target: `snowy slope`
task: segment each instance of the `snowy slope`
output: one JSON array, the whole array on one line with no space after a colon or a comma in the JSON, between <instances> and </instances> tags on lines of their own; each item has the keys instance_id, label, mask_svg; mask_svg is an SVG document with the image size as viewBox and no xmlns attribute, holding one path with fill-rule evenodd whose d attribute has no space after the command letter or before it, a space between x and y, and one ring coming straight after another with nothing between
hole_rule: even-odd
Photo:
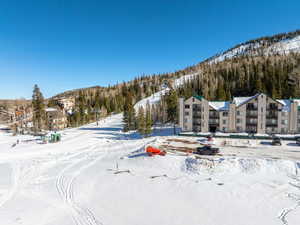
<instances>
[{"instance_id":1,"label":"snowy slope","mask_svg":"<svg viewBox=\"0 0 300 225\"><path fill-rule=\"evenodd\" d=\"M296 37L290 39L286 39L273 44L272 45L268 47L264 47L264 41L258 41L254 43L251 43L243 44L238 47L232 49L214 57L209 60L209 63L215 63L236 57L244 55L253 55L264 54L266 55L278 53L281 54L286 54L292 52L300 52L300 36L296 36Z\"/></svg>"},{"instance_id":2,"label":"snowy slope","mask_svg":"<svg viewBox=\"0 0 300 225\"><path fill-rule=\"evenodd\" d=\"M157 104L159 103L162 96L163 96L170 91L170 88L168 87L162 87L162 90L153 94L152 95L148 97L143 99L135 104L135 109L137 110L141 107L146 107L147 103L151 104L149 105ZM192 74L186 75L174 80L174 88L177 88L184 84L184 83L189 81L193 79L197 74L195 73L196 74Z\"/></svg>"}]
</instances>

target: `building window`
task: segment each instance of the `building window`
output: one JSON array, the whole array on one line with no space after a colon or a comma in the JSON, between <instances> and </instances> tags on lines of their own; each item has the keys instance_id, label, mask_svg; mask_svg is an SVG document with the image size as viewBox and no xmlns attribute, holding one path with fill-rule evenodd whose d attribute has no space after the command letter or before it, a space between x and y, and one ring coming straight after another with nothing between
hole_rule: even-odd
<instances>
[{"instance_id":1,"label":"building window","mask_svg":"<svg viewBox=\"0 0 300 225\"><path fill-rule=\"evenodd\" d=\"M185 116L189 116L189 112L185 112Z\"/></svg>"},{"instance_id":2,"label":"building window","mask_svg":"<svg viewBox=\"0 0 300 225\"><path fill-rule=\"evenodd\" d=\"M196 99L192 98L192 102L195 102L195 100Z\"/></svg>"},{"instance_id":3,"label":"building window","mask_svg":"<svg viewBox=\"0 0 300 225\"><path fill-rule=\"evenodd\" d=\"M237 119L237 122L238 124L242 122L242 120L241 119Z\"/></svg>"},{"instance_id":4,"label":"building window","mask_svg":"<svg viewBox=\"0 0 300 225\"><path fill-rule=\"evenodd\" d=\"M287 120L282 120L281 123L282 121L282 125L287 125Z\"/></svg>"},{"instance_id":5,"label":"building window","mask_svg":"<svg viewBox=\"0 0 300 225\"><path fill-rule=\"evenodd\" d=\"M184 119L184 123L187 123L188 121L188 119Z\"/></svg>"},{"instance_id":6,"label":"building window","mask_svg":"<svg viewBox=\"0 0 300 225\"><path fill-rule=\"evenodd\" d=\"M298 119L298 123L300 123L300 119Z\"/></svg>"},{"instance_id":7,"label":"building window","mask_svg":"<svg viewBox=\"0 0 300 225\"><path fill-rule=\"evenodd\" d=\"M226 124L226 120L223 120L223 124L225 125Z\"/></svg>"},{"instance_id":8,"label":"building window","mask_svg":"<svg viewBox=\"0 0 300 225\"><path fill-rule=\"evenodd\" d=\"M222 113L223 117L227 117L228 116L228 112L224 112Z\"/></svg>"},{"instance_id":9,"label":"building window","mask_svg":"<svg viewBox=\"0 0 300 225\"><path fill-rule=\"evenodd\" d=\"M241 127L238 126L237 129L237 131L241 131L242 130Z\"/></svg>"},{"instance_id":10,"label":"building window","mask_svg":"<svg viewBox=\"0 0 300 225\"><path fill-rule=\"evenodd\" d=\"M241 112L239 111L237 111L237 116L240 116L241 114Z\"/></svg>"},{"instance_id":11,"label":"building window","mask_svg":"<svg viewBox=\"0 0 300 225\"><path fill-rule=\"evenodd\" d=\"M185 109L190 109L190 105L185 105Z\"/></svg>"}]
</instances>

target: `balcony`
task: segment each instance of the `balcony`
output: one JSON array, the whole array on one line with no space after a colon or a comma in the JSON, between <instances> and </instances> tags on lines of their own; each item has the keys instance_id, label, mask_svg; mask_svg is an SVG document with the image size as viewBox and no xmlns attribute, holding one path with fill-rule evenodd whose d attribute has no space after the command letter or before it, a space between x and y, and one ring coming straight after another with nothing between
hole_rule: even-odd
<instances>
[{"instance_id":1,"label":"balcony","mask_svg":"<svg viewBox=\"0 0 300 225\"><path fill-rule=\"evenodd\" d=\"M201 124L195 123L193 123L193 127L197 127L201 128Z\"/></svg>"},{"instance_id":2,"label":"balcony","mask_svg":"<svg viewBox=\"0 0 300 225\"><path fill-rule=\"evenodd\" d=\"M201 125L201 120L200 119L197 119L193 120L193 125Z\"/></svg>"},{"instance_id":3,"label":"balcony","mask_svg":"<svg viewBox=\"0 0 300 225\"><path fill-rule=\"evenodd\" d=\"M218 125L219 124L219 120L217 119L209 119L209 124L212 125Z\"/></svg>"},{"instance_id":4,"label":"balcony","mask_svg":"<svg viewBox=\"0 0 300 225\"><path fill-rule=\"evenodd\" d=\"M269 107L268 105L267 110L272 111L277 111L278 109L278 105L274 104L269 104Z\"/></svg>"},{"instance_id":5,"label":"balcony","mask_svg":"<svg viewBox=\"0 0 300 225\"><path fill-rule=\"evenodd\" d=\"M278 121L274 119L269 120L271 119L267 119L266 124L267 127L277 127L278 125Z\"/></svg>"},{"instance_id":6,"label":"balcony","mask_svg":"<svg viewBox=\"0 0 300 225\"><path fill-rule=\"evenodd\" d=\"M246 120L246 126L257 126L257 120Z\"/></svg>"},{"instance_id":7,"label":"balcony","mask_svg":"<svg viewBox=\"0 0 300 225\"><path fill-rule=\"evenodd\" d=\"M246 117L251 118L257 118L258 116L257 112L252 111L248 111L246 114Z\"/></svg>"},{"instance_id":8,"label":"balcony","mask_svg":"<svg viewBox=\"0 0 300 225\"><path fill-rule=\"evenodd\" d=\"M201 112L197 111L193 111L193 115L200 116L201 116Z\"/></svg>"},{"instance_id":9,"label":"balcony","mask_svg":"<svg viewBox=\"0 0 300 225\"><path fill-rule=\"evenodd\" d=\"M193 108L193 111L201 111L201 105L196 105L194 104L192 108Z\"/></svg>"},{"instance_id":10,"label":"balcony","mask_svg":"<svg viewBox=\"0 0 300 225\"><path fill-rule=\"evenodd\" d=\"M270 119L277 119L278 117L278 113L269 113L271 112L267 113L266 117Z\"/></svg>"},{"instance_id":11,"label":"balcony","mask_svg":"<svg viewBox=\"0 0 300 225\"><path fill-rule=\"evenodd\" d=\"M193 126L193 132L200 132L201 130L201 126Z\"/></svg>"},{"instance_id":12,"label":"balcony","mask_svg":"<svg viewBox=\"0 0 300 225\"><path fill-rule=\"evenodd\" d=\"M217 113L209 113L209 118L212 119L218 119L219 118L219 114Z\"/></svg>"},{"instance_id":13,"label":"balcony","mask_svg":"<svg viewBox=\"0 0 300 225\"><path fill-rule=\"evenodd\" d=\"M274 123L268 123L267 121L266 126L269 127L277 127L278 126L276 122L276 124Z\"/></svg>"},{"instance_id":14,"label":"balcony","mask_svg":"<svg viewBox=\"0 0 300 225\"><path fill-rule=\"evenodd\" d=\"M253 105L248 104L246 108L248 110L257 111L258 109L258 107Z\"/></svg>"}]
</instances>

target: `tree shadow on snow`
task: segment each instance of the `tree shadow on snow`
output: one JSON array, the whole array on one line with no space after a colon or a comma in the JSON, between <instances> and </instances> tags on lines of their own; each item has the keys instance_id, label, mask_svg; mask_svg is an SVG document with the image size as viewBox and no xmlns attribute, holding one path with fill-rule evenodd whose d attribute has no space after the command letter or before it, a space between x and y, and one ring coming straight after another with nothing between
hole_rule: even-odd
<instances>
[{"instance_id":1,"label":"tree shadow on snow","mask_svg":"<svg viewBox=\"0 0 300 225\"><path fill-rule=\"evenodd\" d=\"M271 147L272 143L271 142L261 141L260 144L265 145L270 145Z\"/></svg>"},{"instance_id":2,"label":"tree shadow on snow","mask_svg":"<svg viewBox=\"0 0 300 225\"><path fill-rule=\"evenodd\" d=\"M79 128L80 130L93 131L119 131L123 130L121 128L111 127L95 127L91 128Z\"/></svg>"},{"instance_id":3,"label":"tree shadow on snow","mask_svg":"<svg viewBox=\"0 0 300 225\"><path fill-rule=\"evenodd\" d=\"M297 147L295 146L299 147L299 145L295 143L289 143L286 145L291 146Z\"/></svg>"},{"instance_id":4,"label":"tree shadow on snow","mask_svg":"<svg viewBox=\"0 0 300 225\"><path fill-rule=\"evenodd\" d=\"M127 133L122 132L122 129L120 128L81 128L85 130L99 131L103 131L101 132L96 132L95 134L100 136L95 138L102 139L121 140L134 140L141 139L145 138L136 131L127 132ZM162 128L154 128L152 134L148 136L150 137L163 136L170 136L174 135L174 129L171 127L164 127ZM176 133L179 133L179 131L177 128Z\"/></svg>"}]
</instances>

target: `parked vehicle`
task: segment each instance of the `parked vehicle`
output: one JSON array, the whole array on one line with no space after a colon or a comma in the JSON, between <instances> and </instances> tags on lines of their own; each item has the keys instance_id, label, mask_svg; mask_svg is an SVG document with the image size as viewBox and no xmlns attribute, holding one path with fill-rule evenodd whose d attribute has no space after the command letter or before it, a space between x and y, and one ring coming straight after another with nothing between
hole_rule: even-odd
<instances>
[{"instance_id":1,"label":"parked vehicle","mask_svg":"<svg viewBox=\"0 0 300 225\"><path fill-rule=\"evenodd\" d=\"M219 148L215 148L210 146L211 145L206 145L202 147L198 147L195 153L195 154L206 155L215 155L219 153Z\"/></svg>"},{"instance_id":2,"label":"parked vehicle","mask_svg":"<svg viewBox=\"0 0 300 225\"><path fill-rule=\"evenodd\" d=\"M272 144L271 142L272 145L277 145L281 146L282 144L281 143L281 139L278 137L274 136L272 140Z\"/></svg>"},{"instance_id":3,"label":"parked vehicle","mask_svg":"<svg viewBox=\"0 0 300 225\"><path fill-rule=\"evenodd\" d=\"M296 137L296 144L299 145L300 145L300 137Z\"/></svg>"}]
</instances>

